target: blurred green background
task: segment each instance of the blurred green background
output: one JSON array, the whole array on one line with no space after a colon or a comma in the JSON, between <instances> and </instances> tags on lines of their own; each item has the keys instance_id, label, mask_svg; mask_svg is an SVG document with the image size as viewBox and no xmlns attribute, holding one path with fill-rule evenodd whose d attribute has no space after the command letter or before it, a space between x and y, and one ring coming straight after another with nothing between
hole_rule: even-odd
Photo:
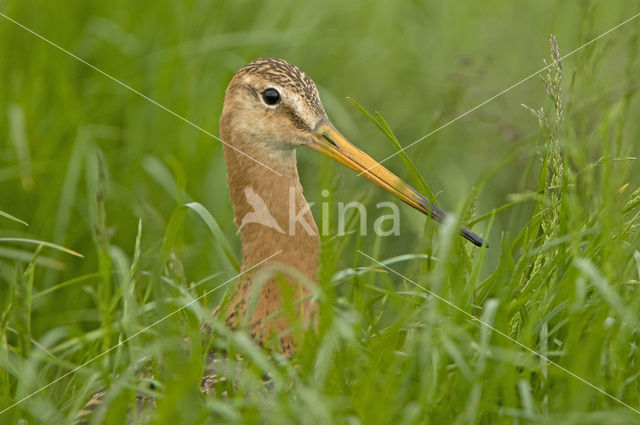
<instances>
[{"instance_id":1,"label":"blurred green background","mask_svg":"<svg viewBox=\"0 0 640 425\"><path fill-rule=\"evenodd\" d=\"M295 64L315 80L330 119L356 145L378 160L396 152L381 133L345 97L353 98L370 111L380 111L403 145L407 145L540 69L549 54L549 35L555 34L564 55L640 11L639 1L430 1L234 1L124 1L41 2L0 0L0 11L208 131L217 134L225 88L236 70L257 57L281 57ZM238 257L240 249L226 187L226 171L220 143L0 16L0 209L29 223L29 228L0 217L0 237L29 238L57 243L84 254L82 259L46 248L41 251L31 290L38 293L66 281L65 287L33 299L28 322L29 335L36 341L53 329L63 329L64 338L76 337L98 327L104 318L93 274L111 268L121 271L133 255L139 221L142 225L142 267L153 268L172 214L182 204L195 201L204 205L216 219ZM516 194L536 191L540 156L545 150L538 122L521 104L553 110L541 81L536 76L406 150L444 209L461 212L467 221L507 204ZM576 124L566 133L581 144L582 169L604 157L599 147L610 128L599 127L604 120L615 120L620 99L630 98L619 135L623 149L614 156L635 157L640 134L638 101L631 98L640 83L637 55L640 20L635 20L564 60L563 94L567 119ZM317 218L322 188L334 189L334 202L365 199L369 206L392 198L339 165L304 149L298 149L299 167L306 195ZM221 277L202 286L210 289L235 272L200 218L189 213L174 248L189 283L222 271ZM15 288L32 258L33 246L0 242L0 308L5 341L16 338L5 328L21 329L14 321L21 289ZM495 215L481 276L488 276L499 264L502 239L512 240L530 218L535 204L529 200ZM423 251L431 243L424 240L424 217L401 204L401 236L385 238L379 251L383 257ZM630 182L630 194L640 182L640 168L636 160L620 159L620 179L613 169L610 193ZM345 249L336 261L337 270L354 265L356 255ZM384 164L404 179L411 179L397 156ZM374 235L352 243L365 248ZM473 228L485 235L488 220ZM215 293L207 305L211 307L223 293ZM6 387L2 407L12 396Z\"/></svg>"}]
</instances>

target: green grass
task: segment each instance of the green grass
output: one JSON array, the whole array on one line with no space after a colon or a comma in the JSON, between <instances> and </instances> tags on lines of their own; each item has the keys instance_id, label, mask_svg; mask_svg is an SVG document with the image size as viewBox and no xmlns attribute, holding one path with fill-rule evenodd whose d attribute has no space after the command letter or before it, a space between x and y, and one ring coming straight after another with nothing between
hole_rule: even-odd
<instances>
[{"instance_id":1,"label":"green grass","mask_svg":"<svg viewBox=\"0 0 640 425\"><path fill-rule=\"evenodd\" d=\"M95 423L122 424L139 391L149 391L138 372L153 369L158 408L150 414L152 424L210 423L429 424L640 424L640 415L566 372L570 372L635 408L640 409L640 169L636 160L639 145L640 20L633 21L553 67L449 126L387 162L387 166L487 237L492 248L479 250L458 238L456 222L438 226L401 204L401 236L380 238L350 232L338 238L335 216L330 217L331 234L323 238L319 327L292 360L255 349L244 333L230 333L209 315L231 284L214 289L235 276L240 251L227 191L221 144L0 17L0 297L0 411L54 381L42 391L0 415L0 424L69 423L93 392L106 386L105 410L98 412ZM553 58L548 34L556 34L561 56L640 11L639 1L507 2L326 2L323 6L290 1L211 4L207 2L41 2L0 0L0 10L216 135L225 87L236 69L257 56L279 56L298 65L315 79L332 122L354 143L381 160L542 67ZM363 200L370 208L391 197L315 152L299 150L299 166L307 197L318 219L321 204ZM202 399L198 387L210 345L243 355L244 361L229 360L224 368L228 397ZM562 370L514 343L506 335L567 369ZM414 285L412 281L463 309L462 313ZM213 328L213 339L200 332L203 320ZM364 256L358 250L384 263L406 279ZM265 372L272 376L272 390L261 382ZM102 352L129 338L127 342L96 359ZM188 307L158 322L187 303Z\"/></svg>"}]
</instances>

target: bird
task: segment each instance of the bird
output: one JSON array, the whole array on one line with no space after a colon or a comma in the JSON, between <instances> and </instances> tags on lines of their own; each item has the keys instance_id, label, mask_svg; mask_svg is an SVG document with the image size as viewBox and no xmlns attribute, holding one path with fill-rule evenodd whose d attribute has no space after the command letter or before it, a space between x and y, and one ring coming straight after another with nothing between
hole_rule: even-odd
<instances>
[{"instance_id":1,"label":"bird","mask_svg":"<svg viewBox=\"0 0 640 425\"><path fill-rule=\"evenodd\" d=\"M273 346L267 343L274 340L277 349L286 356L293 355L299 342L292 327L305 330L312 326L318 312L311 295L313 288L301 281L315 282L319 265L320 241L318 230L303 192L298 173L296 155L296 148L310 148L348 167L417 210L441 223L448 214L351 143L336 128L328 118L313 80L296 66L282 59L274 58L261 58L248 63L236 72L227 87L219 126L227 172L229 194L242 246L241 278L237 282L230 301L216 311L233 330L243 326L260 346ZM258 283L256 268L265 268L270 264L279 264L286 283L276 277L264 278ZM483 238L466 228L461 228L461 235L476 246L487 246ZM256 220L264 211L268 214L264 220ZM298 221L290 219L298 210ZM264 264L264 260L275 253L279 253Z\"/></svg>"},{"instance_id":2,"label":"bird","mask_svg":"<svg viewBox=\"0 0 640 425\"><path fill-rule=\"evenodd\" d=\"M237 70L227 87L219 126L227 172L229 195L242 247L240 277L231 292L231 297L217 306L212 313L232 329L247 329L255 342L262 347L279 351L285 358L294 356L306 330L313 327L317 318L318 308L312 297L319 265L320 241L318 229L303 193L297 168L296 147L306 147L325 155L352 169L409 205L439 222L443 222L448 214L348 141L329 121L313 80L297 67L282 59L261 57ZM207 395L216 394L215 385L227 379L216 372L217 353L209 353L211 361L201 382L201 392ZM74 424L87 424L102 401L106 391L100 389L77 415ZM136 396L137 408L141 412L155 405L155 399L139 392ZM460 234L476 246L488 246L480 236L463 227ZM138 378L142 381L153 381L153 375L143 372ZM203 326L208 333L210 328Z\"/></svg>"}]
</instances>

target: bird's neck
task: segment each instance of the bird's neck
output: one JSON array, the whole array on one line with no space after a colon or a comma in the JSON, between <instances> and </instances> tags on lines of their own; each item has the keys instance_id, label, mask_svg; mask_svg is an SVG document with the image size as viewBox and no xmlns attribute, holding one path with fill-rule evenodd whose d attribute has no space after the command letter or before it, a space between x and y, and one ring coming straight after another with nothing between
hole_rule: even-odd
<instances>
[{"instance_id":1,"label":"bird's neck","mask_svg":"<svg viewBox=\"0 0 640 425\"><path fill-rule=\"evenodd\" d=\"M320 244L319 234L308 204L303 195L298 175L294 150L269 151L261 144L243 143L233 139L234 146L240 146L242 153L226 145L224 149L228 175L228 184L236 222L242 243L242 271L253 269L237 282L234 294L224 314L227 324L232 327L247 326L252 336L260 343L270 340L273 335L278 335L280 350L286 355L292 354L305 329L314 320L316 309L315 303L310 299L318 268ZM229 141L232 135L221 132L224 140ZM259 163L247 157L246 154L256 159ZM295 323L291 320L295 315Z\"/></svg>"},{"instance_id":2,"label":"bird's neck","mask_svg":"<svg viewBox=\"0 0 640 425\"><path fill-rule=\"evenodd\" d=\"M235 220L242 243L242 269L245 270L254 266L277 252L273 260L296 268L312 280L316 279L319 251L319 233L309 206L303 195L297 170L295 149L276 153L262 163L281 174L281 176L235 151L231 150L225 152L228 164L232 162L243 165L228 167L228 182Z\"/></svg>"}]
</instances>

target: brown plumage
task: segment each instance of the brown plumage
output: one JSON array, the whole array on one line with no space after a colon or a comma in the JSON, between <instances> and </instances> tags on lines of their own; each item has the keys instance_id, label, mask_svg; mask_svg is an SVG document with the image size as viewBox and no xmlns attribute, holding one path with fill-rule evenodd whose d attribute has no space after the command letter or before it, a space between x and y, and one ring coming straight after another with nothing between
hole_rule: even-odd
<instances>
[{"instance_id":1,"label":"brown plumage","mask_svg":"<svg viewBox=\"0 0 640 425\"><path fill-rule=\"evenodd\" d=\"M220 136L226 142L237 150L223 144L227 166L229 193L242 244L242 271L248 270L280 250L271 263L293 267L301 272L311 281L316 281L320 243L317 227L303 195L296 164L295 146L310 143L313 124L325 116L314 82L297 68L282 60L260 59L244 67L234 76L227 89L223 111L220 120ZM310 296L310 289L293 276L285 276L287 283L278 282L277 278L269 279L261 285L251 319L246 318L257 271L242 278L225 313L227 324L236 329L245 318L251 335L259 342L264 342L275 333L280 335L281 351L291 355L295 344L293 334L287 332L291 324L284 313L272 318L283 306L282 284L290 285L292 298L298 300ZM254 212L254 207L248 202L249 194L258 195L280 228L269 227L259 222L248 222L241 227L243 218ZM316 308L309 298L294 307L299 323L309 322ZM279 90L282 99L275 107L265 104L260 95L269 88ZM306 210L301 219L290 228L290 199L296 214ZM261 162L251 161L238 150ZM274 173L260 163L280 173Z\"/></svg>"},{"instance_id":2,"label":"brown plumage","mask_svg":"<svg viewBox=\"0 0 640 425\"><path fill-rule=\"evenodd\" d=\"M441 222L446 214L405 183L348 142L330 123L320 100L315 84L304 72L284 60L267 58L253 61L239 70L229 84L220 121L220 136L226 143L223 147L227 166L229 191L242 243L242 271L247 270L279 251L269 263L284 265L299 271L311 281L315 280L318 266L319 248L318 231L303 194L298 175L295 147L306 146L318 151L348 166L410 205ZM287 332L293 324L304 329L313 319L315 308L310 296L310 288L282 267L276 268L285 279L269 278L258 289L255 285L256 271L242 278L238 283L231 301L223 313L228 325L235 328L244 322L252 335L260 344L270 340L272 335L277 335L281 350L286 356L294 352L296 343L293 333ZM263 205L275 220L247 220L248 215L259 217L255 204ZM483 244L483 239L464 227L460 233L479 247ZM290 224L291 216L305 210L301 220ZM248 305L253 293L257 297L254 309ZM290 301L284 305L283 291L289 294ZM290 314L275 314L288 306ZM280 97L276 103L270 104L276 97Z\"/></svg>"}]
</instances>

